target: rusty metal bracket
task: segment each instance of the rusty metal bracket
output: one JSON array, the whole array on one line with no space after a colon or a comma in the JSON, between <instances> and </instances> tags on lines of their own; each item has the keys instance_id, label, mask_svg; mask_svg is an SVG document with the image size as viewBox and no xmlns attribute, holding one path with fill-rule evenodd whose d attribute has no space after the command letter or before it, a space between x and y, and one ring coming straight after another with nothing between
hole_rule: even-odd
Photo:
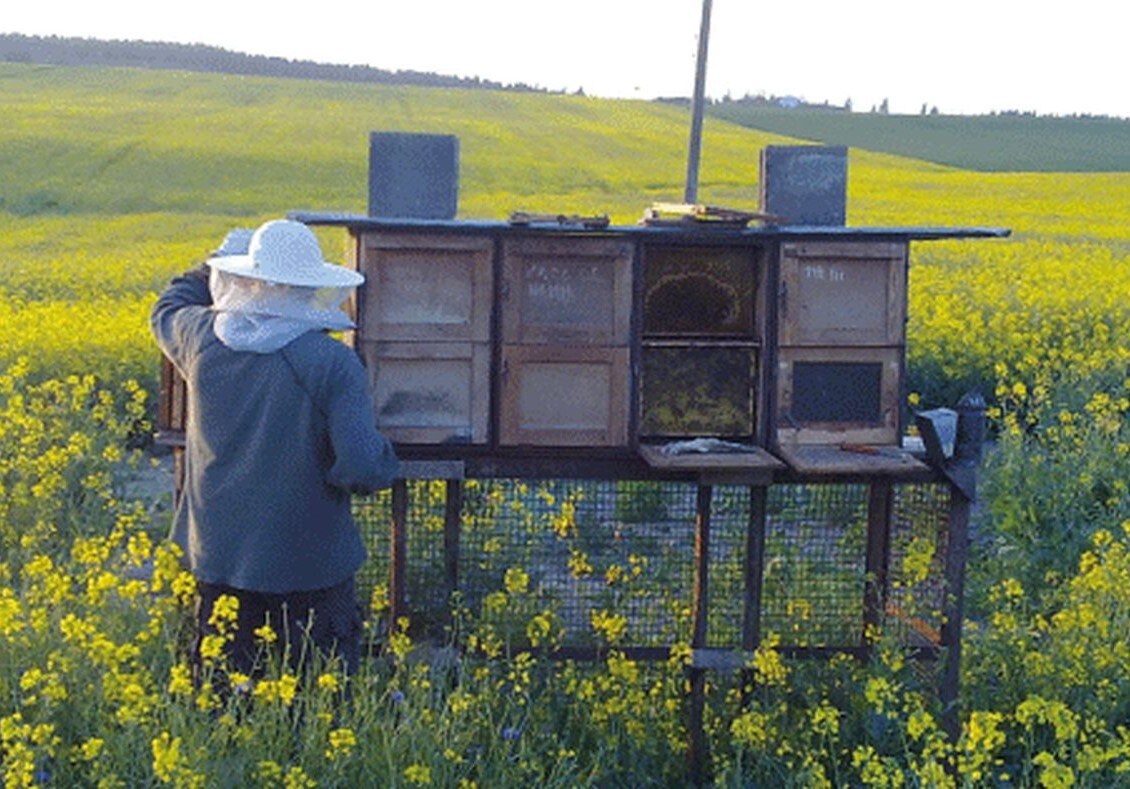
<instances>
[{"instance_id":1,"label":"rusty metal bracket","mask_svg":"<svg viewBox=\"0 0 1130 789\"><path fill-rule=\"evenodd\" d=\"M591 216L522 212L524 211L515 211L510 214L509 223L516 226L543 225L549 224L564 227L580 227L586 229L603 229L609 226L610 220L607 215Z\"/></svg>"}]
</instances>

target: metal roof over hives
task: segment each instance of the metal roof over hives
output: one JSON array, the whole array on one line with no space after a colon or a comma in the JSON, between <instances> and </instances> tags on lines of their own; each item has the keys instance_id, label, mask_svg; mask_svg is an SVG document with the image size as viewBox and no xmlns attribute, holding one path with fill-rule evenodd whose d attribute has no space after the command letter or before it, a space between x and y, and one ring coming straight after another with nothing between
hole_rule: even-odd
<instances>
[{"instance_id":1,"label":"metal roof over hives","mask_svg":"<svg viewBox=\"0 0 1130 789\"><path fill-rule=\"evenodd\" d=\"M350 213L294 211L287 216L291 219L311 225L343 227L358 230L424 229L457 232L474 231L488 233L519 228L533 233L624 234L638 234L661 238L665 236L684 237L691 235L703 238L762 238L770 240L823 239L865 239L936 240L970 238L1002 238L1011 235L1008 228L983 227L908 226L904 227L860 226L767 225L742 226L704 221L690 221L657 225L630 225L589 228L578 224L551 222L516 223L500 220L445 220L377 217Z\"/></svg>"}]
</instances>

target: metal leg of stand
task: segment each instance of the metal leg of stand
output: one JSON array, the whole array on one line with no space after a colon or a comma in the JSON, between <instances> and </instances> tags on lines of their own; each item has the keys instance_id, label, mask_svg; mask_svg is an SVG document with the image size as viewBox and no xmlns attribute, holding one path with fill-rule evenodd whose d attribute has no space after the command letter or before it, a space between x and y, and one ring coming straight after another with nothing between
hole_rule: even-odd
<instances>
[{"instance_id":1,"label":"metal leg of stand","mask_svg":"<svg viewBox=\"0 0 1130 789\"><path fill-rule=\"evenodd\" d=\"M697 492L695 535L693 619L691 645L692 651L707 646L707 625L709 594L708 583L709 548L712 486L699 484ZM688 753L690 778L693 786L703 786L709 782L711 773L710 756L704 728L706 670L692 665L689 670L689 711L688 715L689 749Z\"/></svg>"},{"instance_id":2,"label":"metal leg of stand","mask_svg":"<svg viewBox=\"0 0 1130 789\"><path fill-rule=\"evenodd\" d=\"M958 487L952 486L950 491L948 548L945 567L946 591L941 632L941 644L944 651L944 665L938 693L943 704L942 725L952 741L956 742L960 735L961 724L958 703L960 675L962 625L964 610L964 587L965 569L968 556L968 534L972 502Z\"/></svg>"},{"instance_id":3,"label":"metal leg of stand","mask_svg":"<svg viewBox=\"0 0 1130 789\"><path fill-rule=\"evenodd\" d=\"M397 621L402 617L407 615L407 598L406 581L408 540L407 536L408 500L406 480L395 480L391 490L391 518L389 600L389 633L395 632L397 628Z\"/></svg>"}]
</instances>

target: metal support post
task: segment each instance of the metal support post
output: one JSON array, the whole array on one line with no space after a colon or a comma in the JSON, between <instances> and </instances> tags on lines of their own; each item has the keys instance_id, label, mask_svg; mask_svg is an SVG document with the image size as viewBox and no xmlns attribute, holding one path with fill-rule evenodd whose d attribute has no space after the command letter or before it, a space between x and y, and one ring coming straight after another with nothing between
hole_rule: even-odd
<instances>
[{"instance_id":1,"label":"metal support post","mask_svg":"<svg viewBox=\"0 0 1130 789\"><path fill-rule=\"evenodd\" d=\"M944 662L939 691L939 696L943 705L942 726L954 743L960 736L961 725L958 702L960 671L962 624L964 612L964 587L965 569L968 556L968 534L972 502L959 487L953 485L950 490L948 547L945 564L946 593L943 608L943 620L941 628L941 645L944 651Z\"/></svg>"},{"instance_id":2,"label":"metal support post","mask_svg":"<svg viewBox=\"0 0 1130 789\"><path fill-rule=\"evenodd\" d=\"M891 518L893 507L893 485L884 481L873 481L869 487L866 558L866 581L864 593L864 631L862 635L865 652L869 652L871 633L882 624L888 594Z\"/></svg>"},{"instance_id":3,"label":"metal support post","mask_svg":"<svg viewBox=\"0 0 1130 789\"><path fill-rule=\"evenodd\" d=\"M707 623L709 604L708 571L712 486L699 484L697 489L696 508L694 570L694 583L692 609L693 618L691 644L692 651L707 647ZM688 717L690 778L693 786L702 786L709 782L711 772L709 751L704 729L706 670L692 665L689 669L689 713Z\"/></svg>"},{"instance_id":4,"label":"metal support post","mask_svg":"<svg viewBox=\"0 0 1130 789\"><path fill-rule=\"evenodd\" d=\"M444 548L446 595L446 603L444 610L448 625L452 625L453 597L459 588L459 566L463 492L462 481L458 479L449 479L445 481L446 489L444 527Z\"/></svg>"},{"instance_id":5,"label":"metal support post","mask_svg":"<svg viewBox=\"0 0 1130 789\"><path fill-rule=\"evenodd\" d=\"M749 490L749 519L747 525L743 592L744 590L742 636L741 646L744 652L751 653L757 649L761 641L760 618L762 603L768 489L763 486L752 486ZM752 687L753 678L752 671L744 670L742 676L743 701Z\"/></svg>"},{"instance_id":6,"label":"metal support post","mask_svg":"<svg viewBox=\"0 0 1130 789\"><path fill-rule=\"evenodd\" d=\"M390 597L389 622L389 633L396 632L398 619L407 614L407 597L406 584L408 540L407 533L408 507L407 480L399 479L393 482L391 492L391 525L389 593Z\"/></svg>"}]
</instances>

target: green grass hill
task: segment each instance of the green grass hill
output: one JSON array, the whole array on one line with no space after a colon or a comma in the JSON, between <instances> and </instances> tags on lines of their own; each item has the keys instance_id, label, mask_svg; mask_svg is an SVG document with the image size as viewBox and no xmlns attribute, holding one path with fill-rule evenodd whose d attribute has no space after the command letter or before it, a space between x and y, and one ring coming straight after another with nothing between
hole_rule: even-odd
<instances>
[{"instance_id":1,"label":"green grass hill","mask_svg":"<svg viewBox=\"0 0 1130 789\"><path fill-rule=\"evenodd\" d=\"M979 116L919 115L893 115L810 109L786 109L756 106L741 102L714 103L709 110L710 115L758 130L812 141L893 154L971 170L990 172L1130 172L1130 119L1090 117L1046 117L1012 113Z\"/></svg>"}]
</instances>

